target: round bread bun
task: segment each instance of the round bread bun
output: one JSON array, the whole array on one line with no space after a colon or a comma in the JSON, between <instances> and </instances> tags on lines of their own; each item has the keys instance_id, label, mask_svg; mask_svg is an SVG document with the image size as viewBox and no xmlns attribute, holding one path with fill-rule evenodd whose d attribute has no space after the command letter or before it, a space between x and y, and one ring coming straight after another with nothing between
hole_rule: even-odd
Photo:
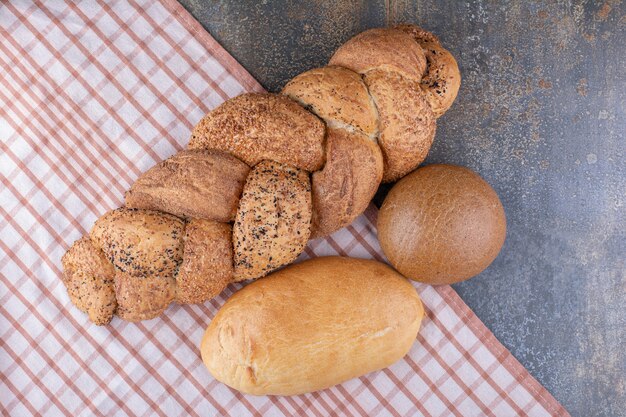
<instances>
[{"instance_id":1,"label":"round bread bun","mask_svg":"<svg viewBox=\"0 0 626 417\"><path fill-rule=\"evenodd\" d=\"M421 88L435 115L438 118L444 114L451 106L456 98L461 84L461 77L457 62L451 53L440 45L438 38L434 35L414 25L405 24L394 27L408 34L423 48L427 64L426 68L421 81Z\"/></svg>"},{"instance_id":2,"label":"round bread bun","mask_svg":"<svg viewBox=\"0 0 626 417\"><path fill-rule=\"evenodd\" d=\"M400 180L391 190L385 200L378 215L378 236L382 249L393 266L409 279L431 284L450 284L468 279L480 273L495 259L504 242L506 233L506 221L503 207L495 191L478 175L467 168L441 164L421 168Z\"/></svg>"}]
</instances>

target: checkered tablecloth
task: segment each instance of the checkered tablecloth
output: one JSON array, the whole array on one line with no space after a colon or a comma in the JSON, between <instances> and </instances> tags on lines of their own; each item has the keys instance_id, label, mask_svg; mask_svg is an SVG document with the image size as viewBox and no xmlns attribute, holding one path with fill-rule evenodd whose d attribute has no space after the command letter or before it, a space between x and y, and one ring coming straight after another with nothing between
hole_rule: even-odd
<instances>
[{"instance_id":1,"label":"checkered tablecloth","mask_svg":"<svg viewBox=\"0 0 626 417\"><path fill-rule=\"evenodd\" d=\"M391 367L320 392L294 397L255 397L243 395L214 380L201 363L198 346L204 330L219 307L239 286L232 285L220 296L202 306L171 306L160 319L134 324L115 319L107 327L96 327L71 303L60 279L60 257L73 241L88 231L97 217L122 203L124 192L141 172L185 146L192 126L210 109L241 92L262 90L258 83L228 55L176 1L64 1L45 2L16 1L0 3L0 274L0 405L3 415L137 415L141 416L226 415L241 416L320 415L469 416L568 415L549 393L533 379L448 286L436 287L415 284L427 308L427 318L408 356ZM376 239L374 207L349 227L326 239L311 241L303 257L336 254L384 260Z\"/></svg>"}]
</instances>

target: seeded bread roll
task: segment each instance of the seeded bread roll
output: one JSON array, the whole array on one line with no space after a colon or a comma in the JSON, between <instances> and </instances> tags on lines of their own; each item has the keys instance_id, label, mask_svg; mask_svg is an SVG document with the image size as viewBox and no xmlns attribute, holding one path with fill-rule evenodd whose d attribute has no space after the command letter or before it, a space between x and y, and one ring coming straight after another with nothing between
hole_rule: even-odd
<instances>
[{"instance_id":1,"label":"seeded bread roll","mask_svg":"<svg viewBox=\"0 0 626 417\"><path fill-rule=\"evenodd\" d=\"M64 272L62 279L67 288L70 299L81 311L88 313L89 319L97 325L107 324L111 319L117 307L114 288L114 280L115 270L113 266L105 257L102 251L93 245L89 236L83 236L72 245L62 258L62 264Z\"/></svg>"},{"instance_id":2,"label":"seeded bread roll","mask_svg":"<svg viewBox=\"0 0 626 417\"><path fill-rule=\"evenodd\" d=\"M138 178L126 195L125 200L127 207L161 211L185 218L199 218L227 222L233 220L244 183L249 171L248 166L230 154L213 150L188 150L180 152L156 165Z\"/></svg>"},{"instance_id":3,"label":"seeded bread roll","mask_svg":"<svg viewBox=\"0 0 626 417\"><path fill-rule=\"evenodd\" d=\"M120 208L106 214L96 221L90 235L95 245L101 248L105 255L115 268L115 296L117 300L117 315L128 321L137 321L151 319L161 314L175 297L175 275L182 260L182 239L185 224L183 220L171 215L155 211Z\"/></svg>"},{"instance_id":4,"label":"seeded bread roll","mask_svg":"<svg viewBox=\"0 0 626 417\"><path fill-rule=\"evenodd\" d=\"M176 300L179 303L193 304L204 302L218 295L233 279L233 254L231 237L232 231L230 224L201 219L192 219L185 227L183 260L176 278L177 285Z\"/></svg>"},{"instance_id":5,"label":"seeded bread roll","mask_svg":"<svg viewBox=\"0 0 626 417\"><path fill-rule=\"evenodd\" d=\"M315 171L321 168L324 162L324 127L320 120L288 98L280 95L251 93L241 95L227 101L206 115L194 128L188 147L190 149L216 149L228 152L251 166L255 165L265 159L276 161L309 171Z\"/></svg>"},{"instance_id":6,"label":"seeded bread roll","mask_svg":"<svg viewBox=\"0 0 626 417\"><path fill-rule=\"evenodd\" d=\"M435 117L432 109L423 94L421 84L422 78L427 70L427 63L423 48L407 30L391 29L371 29L355 36L339 48L330 60L330 64L344 66L364 76L364 81L378 111L378 122L380 135L377 141L383 152L384 162L383 182L393 182L415 169L425 158L431 146L435 132Z\"/></svg>"},{"instance_id":7,"label":"seeded bread roll","mask_svg":"<svg viewBox=\"0 0 626 417\"><path fill-rule=\"evenodd\" d=\"M433 35L411 24L375 29L356 35L337 50L328 66L308 71L291 80L280 95L251 93L231 98L207 114L194 128L187 148L144 173L126 194L126 207L107 213L95 223L88 239L78 241L63 259L64 279L71 299L98 324L106 323L115 312L127 320L145 320L162 312L173 299L183 303L202 302L218 294L229 281L258 278L290 262L302 252L309 237L323 237L351 223L365 209L382 181L394 181L416 168L427 155L435 133L435 120L451 106L461 82L456 62Z\"/></svg>"},{"instance_id":8,"label":"seeded bread roll","mask_svg":"<svg viewBox=\"0 0 626 417\"><path fill-rule=\"evenodd\" d=\"M233 228L233 233L235 281L258 278L279 267L295 260L305 247L310 235L311 209L311 191L309 178L306 172L290 166L271 161L263 161L253 168L246 182Z\"/></svg>"},{"instance_id":9,"label":"seeded bread roll","mask_svg":"<svg viewBox=\"0 0 626 417\"><path fill-rule=\"evenodd\" d=\"M172 277L182 261L183 248L182 239L185 224L183 220L171 215L155 211L120 208L109 212L96 221L90 235L95 245L101 248L105 255L117 270L136 276L167 276Z\"/></svg>"},{"instance_id":10,"label":"seeded bread roll","mask_svg":"<svg viewBox=\"0 0 626 417\"><path fill-rule=\"evenodd\" d=\"M127 321L134 321L149 320L161 315L174 299L176 291L175 282L173 277L162 276L158 275L140 276L133 275L120 271L115 271L115 296L117 299L117 315L121 318Z\"/></svg>"},{"instance_id":11,"label":"seeded bread roll","mask_svg":"<svg viewBox=\"0 0 626 417\"><path fill-rule=\"evenodd\" d=\"M384 163L384 169L383 182L392 182L402 177L416 168L426 157L434 139L436 127L436 120L432 110L422 94L419 84L396 73L379 70L372 70L365 75L364 79L375 102L378 110L380 135L378 141L383 153Z\"/></svg>"},{"instance_id":12,"label":"seeded bread roll","mask_svg":"<svg viewBox=\"0 0 626 417\"><path fill-rule=\"evenodd\" d=\"M461 82L461 77L457 62L449 51L442 47L437 37L431 33L413 25L399 25L395 28L402 31L413 37L418 44L423 48L427 64L427 66L421 81L421 88L434 113L437 118L443 115L452 105L458 93Z\"/></svg>"},{"instance_id":13,"label":"seeded bread roll","mask_svg":"<svg viewBox=\"0 0 626 417\"><path fill-rule=\"evenodd\" d=\"M360 75L346 68L335 66L327 66L305 72L297 76L287 83L282 92L315 114L326 122L327 127L336 129L340 128L352 131L357 130L375 141L378 133L378 125L377 112L374 104Z\"/></svg>"},{"instance_id":14,"label":"seeded bread roll","mask_svg":"<svg viewBox=\"0 0 626 417\"><path fill-rule=\"evenodd\" d=\"M365 74L374 69L398 73L405 78L420 82L426 68L426 61L423 50L410 35L400 30L385 28L376 28L359 33L341 46L334 54L330 60L330 64L348 68L360 74Z\"/></svg>"},{"instance_id":15,"label":"seeded bread roll","mask_svg":"<svg viewBox=\"0 0 626 417\"><path fill-rule=\"evenodd\" d=\"M149 275L145 276L135 275L118 270L115 273L115 293L118 305L116 314L122 319L133 322L152 319L160 315L169 305L174 300L176 292L175 284L175 280L172 276L164 275Z\"/></svg>"},{"instance_id":16,"label":"seeded bread roll","mask_svg":"<svg viewBox=\"0 0 626 417\"><path fill-rule=\"evenodd\" d=\"M308 71L296 77L288 83L282 92L292 98L324 120L327 126L326 147L326 163L323 169L312 174L313 212L311 238L323 237L349 224L364 211L376 192L382 178L383 167L381 149L375 144L378 133L378 118L376 108L360 75L346 68L335 66L329 66Z\"/></svg>"},{"instance_id":17,"label":"seeded bread roll","mask_svg":"<svg viewBox=\"0 0 626 417\"><path fill-rule=\"evenodd\" d=\"M315 172L312 176L312 192L313 210L311 230L311 238L324 237L348 225L366 209L377 190L382 178L383 170L383 159L380 149L372 140L360 133L351 133L343 129L328 129L326 149L327 153L327 162L323 170Z\"/></svg>"}]
</instances>

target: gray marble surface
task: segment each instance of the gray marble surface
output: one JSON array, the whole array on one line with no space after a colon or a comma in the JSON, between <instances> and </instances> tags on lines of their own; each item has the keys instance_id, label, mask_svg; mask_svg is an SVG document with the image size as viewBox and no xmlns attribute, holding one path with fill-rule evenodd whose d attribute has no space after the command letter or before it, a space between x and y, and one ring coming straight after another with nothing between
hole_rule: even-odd
<instances>
[{"instance_id":1,"label":"gray marble surface","mask_svg":"<svg viewBox=\"0 0 626 417\"><path fill-rule=\"evenodd\" d=\"M368 28L403 22L416 23L436 33L457 58L464 80L455 106L439 121L436 140L426 163L445 162L467 166L479 172L500 193L508 218L508 237L499 258L481 275L454 288L512 354L575 416L626 416L626 281L623 273L626 250L624 195L626 191L624 150L626 127L626 5L620 1L564 1L506 2L469 0L358 2L354 1L252 2L181 0L183 4L225 48L270 91L277 91L295 74L326 63L335 48L355 34ZM377 201L385 196L382 188Z\"/></svg>"}]
</instances>

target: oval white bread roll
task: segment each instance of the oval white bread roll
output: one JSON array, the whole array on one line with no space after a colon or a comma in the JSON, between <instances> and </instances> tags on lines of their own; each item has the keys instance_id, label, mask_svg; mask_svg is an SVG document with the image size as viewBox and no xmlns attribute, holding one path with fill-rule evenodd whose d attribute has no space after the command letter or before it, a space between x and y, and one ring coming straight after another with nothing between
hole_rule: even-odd
<instances>
[{"instance_id":1,"label":"oval white bread roll","mask_svg":"<svg viewBox=\"0 0 626 417\"><path fill-rule=\"evenodd\" d=\"M415 289L405 278L386 265L375 261L337 257L314 259L285 268L249 285L238 292L227 301L207 328L201 344L201 354L206 367L216 379L242 392L255 395L294 395L320 390L393 364L407 353L416 338L424 313L423 306Z\"/></svg>"}]
</instances>

